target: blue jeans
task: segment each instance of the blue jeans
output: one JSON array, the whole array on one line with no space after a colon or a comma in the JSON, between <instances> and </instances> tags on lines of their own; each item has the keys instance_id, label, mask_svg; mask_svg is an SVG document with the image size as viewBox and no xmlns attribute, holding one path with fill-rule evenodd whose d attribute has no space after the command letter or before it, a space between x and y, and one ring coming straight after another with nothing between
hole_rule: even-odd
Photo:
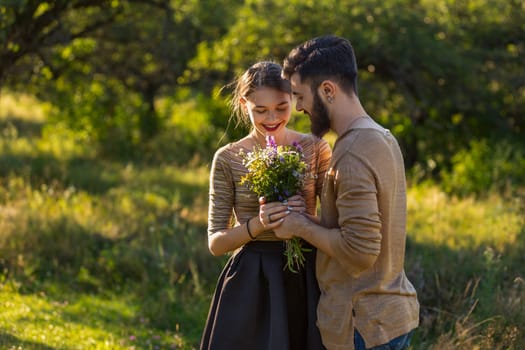
<instances>
[{"instance_id":1,"label":"blue jeans","mask_svg":"<svg viewBox=\"0 0 525 350\"><path fill-rule=\"evenodd\" d=\"M355 350L403 350L408 348L414 331L413 330L392 340L388 343L371 348L366 349L364 340L360 334L356 329L354 335L354 342Z\"/></svg>"}]
</instances>

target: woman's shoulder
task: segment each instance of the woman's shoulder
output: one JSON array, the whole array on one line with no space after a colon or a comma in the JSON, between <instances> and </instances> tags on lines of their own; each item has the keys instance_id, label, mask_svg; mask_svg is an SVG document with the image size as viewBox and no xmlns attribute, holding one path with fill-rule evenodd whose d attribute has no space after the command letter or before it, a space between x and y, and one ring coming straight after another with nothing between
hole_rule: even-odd
<instances>
[{"instance_id":1,"label":"woman's shoulder","mask_svg":"<svg viewBox=\"0 0 525 350\"><path fill-rule=\"evenodd\" d=\"M245 138L239 140L228 143L216 150L214 157L214 161L224 161L228 162L237 161L241 158L241 153L249 151L249 147L247 142L246 142Z\"/></svg>"},{"instance_id":2,"label":"woman's shoulder","mask_svg":"<svg viewBox=\"0 0 525 350\"><path fill-rule=\"evenodd\" d=\"M301 145L304 150L311 150L314 152L322 152L329 151L330 147L328 142L322 138L312 134L308 133L304 133L296 132L297 138L297 143Z\"/></svg>"},{"instance_id":3,"label":"woman's shoulder","mask_svg":"<svg viewBox=\"0 0 525 350\"><path fill-rule=\"evenodd\" d=\"M292 131L294 136L294 138L298 143L311 144L323 144L327 143L324 139L310 133L304 133L297 131Z\"/></svg>"}]
</instances>

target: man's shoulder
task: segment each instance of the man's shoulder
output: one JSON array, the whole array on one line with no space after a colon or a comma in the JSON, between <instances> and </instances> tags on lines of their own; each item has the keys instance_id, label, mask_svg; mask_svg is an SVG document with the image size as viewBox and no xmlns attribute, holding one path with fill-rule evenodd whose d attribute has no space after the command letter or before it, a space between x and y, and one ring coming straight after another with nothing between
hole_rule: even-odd
<instances>
[{"instance_id":1,"label":"man's shoulder","mask_svg":"<svg viewBox=\"0 0 525 350\"><path fill-rule=\"evenodd\" d=\"M390 150L393 146L397 146L397 141L390 131L387 129L364 128L360 129L355 129L352 133L351 137L346 138L343 142L347 150L357 154L367 154L381 152Z\"/></svg>"},{"instance_id":2,"label":"man's shoulder","mask_svg":"<svg viewBox=\"0 0 525 350\"><path fill-rule=\"evenodd\" d=\"M364 128L356 129L338 141L334 151L333 157L336 162L344 158L355 158L360 159L368 163L383 159L385 155L391 155L393 147L398 148L397 141L388 129Z\"/></svg>"},{"instance_id":3,"label":"man's shoulder","mask_svg":"<svg viewBox=\"0 0 525 350\"><path fill-rule=\"evenodd\" d=\"M362 128L360 129L355 129L354 131L356 134L356 140L359 142L355 145L359 145L363 147L369 145L383 144L386 142L390 142L394 137L391 132L387 129L383 128Z\"/></svg>"}]
</instances>

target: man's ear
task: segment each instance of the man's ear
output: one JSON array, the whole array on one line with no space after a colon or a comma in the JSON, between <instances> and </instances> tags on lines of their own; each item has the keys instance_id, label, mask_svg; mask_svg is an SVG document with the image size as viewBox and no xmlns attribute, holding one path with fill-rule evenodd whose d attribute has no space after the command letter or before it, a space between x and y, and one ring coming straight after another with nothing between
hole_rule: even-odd
<instances>
[{"instance_id":1,"label":"man's ear","mask_svg":"<svg viewBox=\"0 0 525 350\"><path fill-rule=\"evenodd\" d=\"M329 103L333 103L336 96L337 89L337 85L333 82L329 80L325 80L319 85L318 89L318 93L325 102Z\"/></svg>"}]
</instances>

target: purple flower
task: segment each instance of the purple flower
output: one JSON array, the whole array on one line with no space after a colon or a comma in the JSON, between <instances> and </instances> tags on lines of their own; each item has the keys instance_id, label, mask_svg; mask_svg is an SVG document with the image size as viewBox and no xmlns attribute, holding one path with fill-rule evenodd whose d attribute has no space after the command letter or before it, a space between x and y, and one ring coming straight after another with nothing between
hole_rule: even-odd
<instances>
[{"instance_id":1,"label":"purple flower","mask_svg":"<svg viewBox=\"0 0 525 350\"><path fill-rule=\"evenodd\" d=\"M302 146L296 141L295 140L292 144L297 150L300 153L304 152L303 151Z\"/></svg>"},{"instance_id":2,"label":"purple flower","mask_svg":"<svg viewBox=\"0 0 525 350\"><path fill-rule=\"evenodd\" d=\"M276 150L277 150L277 145L274 136L270 135L267 135L266 138L267 143L267 147L270 147Z\"/></svg>"}]
</instances>

